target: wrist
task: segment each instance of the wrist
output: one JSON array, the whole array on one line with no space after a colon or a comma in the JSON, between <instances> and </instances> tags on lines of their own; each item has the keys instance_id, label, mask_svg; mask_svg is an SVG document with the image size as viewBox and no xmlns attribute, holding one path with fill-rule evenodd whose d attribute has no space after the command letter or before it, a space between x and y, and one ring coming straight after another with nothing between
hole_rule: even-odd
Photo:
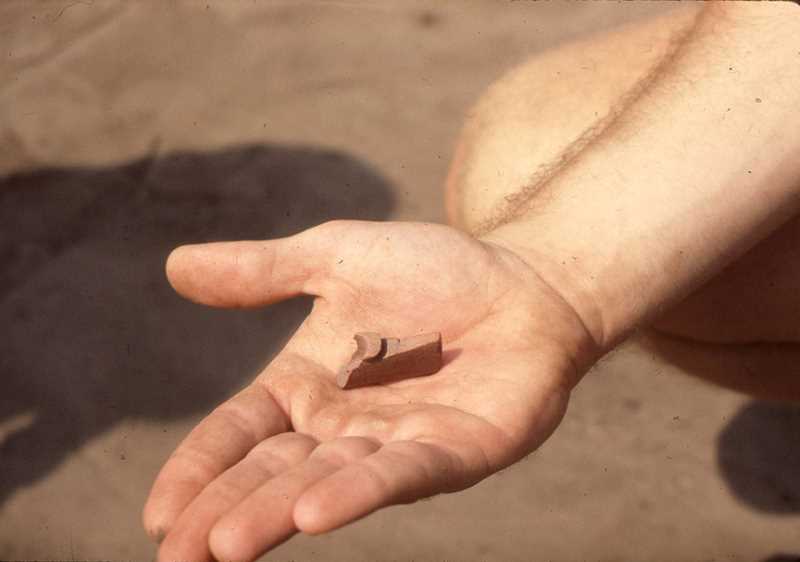
<instances>
[{"instance_id":1,"label":"wrist","mask_svg":"<svg viewBox=\"0 0 800 562\"><path fill-rule=\"evenodd\" d=\"M557 267L553 259L529 246L520 244L515 236L510 236L510 229L502 227L478 238L483 242L498 249L526 271L525 286L528 293L536 302L548 304L535 307L541 314L542 331L554 336L555 343L573 364L577 373L573 386L586 371L612 347L605 342L600 318L589 294L579 288L578 284L563 267Z\"/></svg>"}]
</instances>

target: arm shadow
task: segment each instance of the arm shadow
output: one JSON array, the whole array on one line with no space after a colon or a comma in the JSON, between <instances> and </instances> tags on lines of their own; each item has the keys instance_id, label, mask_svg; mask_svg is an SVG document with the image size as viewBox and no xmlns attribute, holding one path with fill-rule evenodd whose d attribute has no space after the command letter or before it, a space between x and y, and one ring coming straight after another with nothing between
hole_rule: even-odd
<instances>
[{"instance_id":1,"label":"arm shadow","mask_svg":"<svg viewBox=\"0 0 800 562\"><path fill-rule=\"evenodd\" d=\"M42 168L0 177L0 357L0 425L26 415L31 423L0 436L0 504L19 488L39 481L86 441L126 419L137 418L168 420L205 412L247 383L281 347L311 308L308 299L297 299L256 311L213 310L188 303L172 292L163 273L164 258L175 245L191 242L281 237L334 218L385 220L394 206L390 184L369 165L341 152L318 148L255 144L202 152L179 152L103 167Z\"/></svg>"}]
</instances>

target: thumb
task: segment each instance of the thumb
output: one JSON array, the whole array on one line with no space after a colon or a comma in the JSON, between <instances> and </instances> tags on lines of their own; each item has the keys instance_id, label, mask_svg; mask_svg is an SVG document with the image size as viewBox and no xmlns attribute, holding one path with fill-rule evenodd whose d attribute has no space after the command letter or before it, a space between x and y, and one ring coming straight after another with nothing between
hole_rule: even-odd
<instances>
[{"instance_id":1,"label":"thumb","mask_svg":"<svg viewBox=\"0 0 800 562\"><path fill-rule=\"evenodd\" d=\"M252 307L265 305L306 293L305 287L308 281L326 273L329 253L321 247L325 242L321 237L302 234L291 237L264 241L222 242L181 246L172 251L166 262L166 271L169 282L178 293L188 299L202 304L219 307Z\"/></svg>"}]
</instances>

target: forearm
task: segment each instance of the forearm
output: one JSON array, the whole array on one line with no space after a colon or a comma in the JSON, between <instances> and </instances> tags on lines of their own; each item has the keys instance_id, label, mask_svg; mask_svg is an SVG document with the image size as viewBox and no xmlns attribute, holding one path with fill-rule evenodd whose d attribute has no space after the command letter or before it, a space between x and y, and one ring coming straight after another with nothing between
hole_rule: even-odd
<instances>
[{"instance_id":1,"label":"forearm","mask_svg":"<svg viewBox=\"0 0 800 562\"><path fill-rule=\"evenodd\" d=\"M702 15L693 29L647 80L638 96L630 100L615 122L508 218L508 222L488 233L485 238L513 247L574 307L601 351L609 349L627 333L685 295L782 224L800 208L800 110L795 102L800 89L800 8L789 4L758 7L714 6Z\"/></svg>"}]
</instances>

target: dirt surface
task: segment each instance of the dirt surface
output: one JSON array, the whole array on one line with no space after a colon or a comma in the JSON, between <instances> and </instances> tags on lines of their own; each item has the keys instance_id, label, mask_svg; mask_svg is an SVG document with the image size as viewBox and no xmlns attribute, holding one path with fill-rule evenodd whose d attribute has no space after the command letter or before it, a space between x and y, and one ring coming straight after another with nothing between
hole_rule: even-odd
<instances>
[{"instance_id":1,"label":"dirt surface","mask_svg":"<svg viewBox=\"0 0 800 562\"><path fill-rule=\"evenodd\" d=\"M479 93L505 70L528 55L574 37L669 9L661 4L259 2L3 2L0 6L0 473L0 559L149 560L156 552L141 530L140 512L154 475L175 445L208 410L248 382L297 326L310 303L300 300L259 311L212 311L181 301L167 286L162 270L168 249L181 242L278 236L333 218L443 220L441 186L462 118ZM576 391L566 421L537 454L465 492L383 511L331 535L295 538L272 553L273 560L687 561L787 559L800 553L800 412L794 407L762 403L708 386L628 345L597 366Z\"/></svg>"}]
</instances>

